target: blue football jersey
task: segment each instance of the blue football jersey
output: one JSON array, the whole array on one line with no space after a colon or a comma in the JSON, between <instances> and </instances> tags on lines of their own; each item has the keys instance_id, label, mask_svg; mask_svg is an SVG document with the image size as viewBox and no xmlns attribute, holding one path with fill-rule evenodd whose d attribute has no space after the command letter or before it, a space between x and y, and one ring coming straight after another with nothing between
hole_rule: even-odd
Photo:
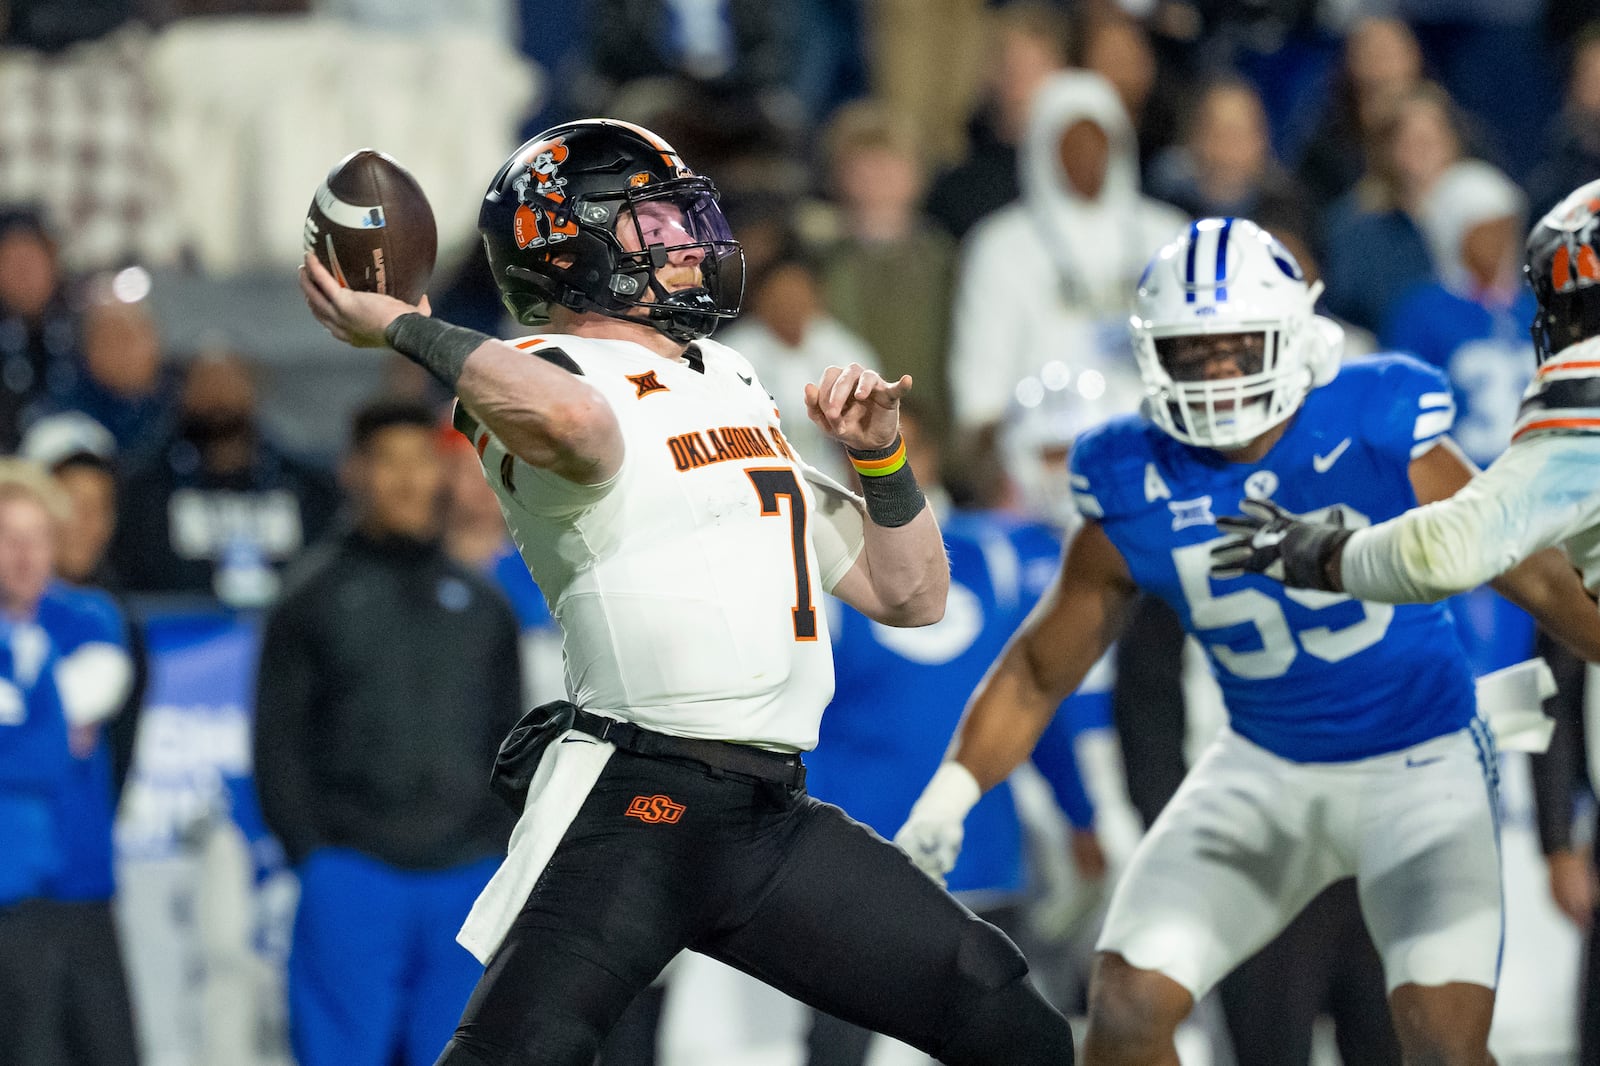
<instances>
[{"instance_id":1,"label":"blue football jersey","mask_svg":"<svg viewBox=\"0 0 1600 1066\"><path fill-rule=\"evenodd\" d=\"M1451 436L1478 466L1487 466L1507 447L1517 421L1520 402L1535 367L1534 351L1527 327L1537 311L1537 302L1530 288L1522 288L1512 306L1492 309L1433 282L1412 289L1401 301L1383 333L1382 342L1389 349L1410 353L1446 373L1454 392L1458 412Z\"/></svg>"},{"instance_id":2,"label":"blue football jersey","mask_svg":"<svg viewBox=\"0 0 1600 1066\"><path fill-rule=\"evenodd\" d=\"M1346 761L1394 751L1464 727L1476 710L1471 674L1448 609L1440 604L1387 606L1320 591L1289 589L1259 574L1222 579L1209 573L1209 551L1220 538L1214 516L1238 512L1244 498L1272 499L1293 513L1321 517L1338 508L1349 526L1381 522L1417 505L1408 465L1449 431L1454 412L1450 386L1439 372L1408 356L1382 356L1347 364L1330 384L1313 390L1270 453L1257 463L1231 463L1214 451L1183 445L1142 419L1120 418L1082 437L1071 454L1074 491L1082 513L1100 522L1139 585L1170 603L1207 650L1237 733L1284 758L1304 762Z\"/></svg>"},{"instance_id":3,"label":"blue football jersey","mask_svg":"<svg viewBox=\"0 0 1600 1066\"><path fill-rule=\"evenodd\" d=\"M817 748L806 755L809 791L888 837L902 825L924 784L939 766L971 692L1052 580L1060 562L1060 541L1050 528L992 513L956 513L941 522L952 573L945 618L933 626L905 629L881 625L839 602L838 624L832 626L837 690L822 720ZM1024 884L1023 836L1009 788L1004 782L983 796L968 817L962 854L946 881L951 890L1019 891ZM1079 717L1064 710L1056 716L1040 746L1049 756L1035 760L1071 820L1081 827L1092 823L1092 811L1071 753L1071 734ZM1073 699L1105 703L1104 692Z\"/></svg>"},{"instance_id":4,"label":"blue football jersey","mask_svg":"<svg viewBox=\"0 0 1600 1066\"><path fill-rule=\"evenodd\" d=\"M73 758L57 802L57 816L62 833L63 865L49 892L53 898L73 900L105 900L113 896L113 820L116 806L111 748L102 729L94 749L85 758ZM47 632L58 656L67 658L88 644L106 644L128 651L127 624L117 603L102 590L74 586L57 581L48 589L37 610L37 624Z\"/></svg>"},{"instance_id":5,"label":"blue football jersey","mask_svg":"<svg viewBox=\"0 0 1600 1066\"><path fill-rule=\"evenodd\" d=\"M55 656L48 639L37 626L0 622L0 906L45 893L49 880L58 874L63 860L56 802L71 764L65 719L53 675Z\"/></svg>"}]
</instances>

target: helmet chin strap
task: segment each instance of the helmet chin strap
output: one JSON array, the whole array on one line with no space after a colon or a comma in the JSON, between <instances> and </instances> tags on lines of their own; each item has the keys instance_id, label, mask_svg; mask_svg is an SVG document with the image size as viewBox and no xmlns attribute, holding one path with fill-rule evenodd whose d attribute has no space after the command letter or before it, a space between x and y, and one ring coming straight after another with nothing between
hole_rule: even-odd
<instances>
[{"instance_id":1,"label":"helmet chin strap","mask_svg":"<svg viewBox=\"0 0 1600 1066\"><path fill-rule=\"evenodd\" d=\"M708 288L699 286L670 292L661 284L652 270L649 274L649 287L657 302L650 306L649 321L656 329L675 340L688 342L711 334L717 320L715 305Z\"/></svg>"}]
</instances>

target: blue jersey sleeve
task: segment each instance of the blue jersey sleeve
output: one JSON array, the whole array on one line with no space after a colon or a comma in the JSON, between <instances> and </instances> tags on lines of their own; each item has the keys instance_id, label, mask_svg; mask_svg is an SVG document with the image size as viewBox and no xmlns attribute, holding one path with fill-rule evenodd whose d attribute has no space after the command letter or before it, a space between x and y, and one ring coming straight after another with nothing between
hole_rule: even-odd
<instances>
[{"instance_id":1,"label":"blue jersey sleeve","mask_svg":"<svg viewBox=\"0 0 1600 1066\"><path fill-rule=\"evenodd\" d=\"M57 651L64 656L89 643L108 643L126 650L129 646L128 628L122 610L111 596L101 590L57 583L49 589L39 607L39 623L46 628Z\"/></svg>"},{"instance_id":2,"label":"blue jersey sleeve","mask_svg":"<svg viewBox=\"0 0 1600 1066\"><path fill-rule=\"evenodd\" d=\"M1073 446L1070 458L1071 486L1077 510L1086 518L1102 521L1124 516L1135 506L1143 503L1143 485L1149 453L1146 423L1136 415L1113 420L1080 436Z\"/></svg>"},{"instance_id":3,"label":"blue jersey sleeve","mask_svg":"<svg viewBox=\"0 0 1600 1066\"><path fill-rule=\"evenodd\" d=\"M1382 452L1403 466L1430 449L1449 433L1455 419L1455 404L1451 387L1442 372L1410 356L1384 355L1353 364L1344 371L1373 379L1362 383L1358 393L1364 405L1367 439Z\"/></svg>"},{"instance_id":4,"label":"blue jersey sleeve","mask_svg":"<svg viewBox=\"0 0 1600 1066\"><path fill-rule=\"evenodd\" d=\"M46 662L31 683L17 677L10 650L0 650L0 787L21 789L54 795L64 783L71 758L68 747L66 722L59 695L53 679L52 662Z\"/></svg>"}]
</instances>

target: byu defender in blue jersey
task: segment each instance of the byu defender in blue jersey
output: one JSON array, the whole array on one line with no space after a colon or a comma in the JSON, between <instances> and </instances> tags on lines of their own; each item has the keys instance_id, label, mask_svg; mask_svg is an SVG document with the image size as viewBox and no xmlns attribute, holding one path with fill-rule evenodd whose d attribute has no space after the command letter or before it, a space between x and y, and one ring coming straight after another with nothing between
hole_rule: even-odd
<instances>
[{"instance_id":1,"label":"byu defender in blue jersey","mask_svg":"<svg viewBox=\"0 0 1600 1066\"><path fill-rule=\"evenodd\" d=\"M1468 666L1444 609L1392 607L1288 590L1258 577L1214 579L1208 570L1216 519L1247 498L1274 499L1299 513L1340 514L1351 526L1386 519L1421 501L1445 498L1467 482L1473 470L1446 439L1453 412L1448 386L1437 372L1405 358L1381 358L1340 368L1338 329L1312 313L1316 294L1281 244L1246 220L1210 219L1196 223L1157 255L1141 280L1133 322L1149 420L1120 419L1081 439L1073 454L1074 487L1086 524L1070 546L1056 588L1002 655L972 700L949 757L928 787L935 794L989 788L1023 759L1055 709L1117 634L1140 587L1165 598L1207 649L1233 717L1144 839L1115 894L1098 947L1084 1060L1090 1066L1178 1063L1171 1034L1198 998L1277 933L1322 889L1340 877L1356 876L1366 919L1384 961L1396 1027L1408 1063L1484 1066L1503 926L1495 817L1495 756L1487 728L1476 715ZM1592 648L1599 621L1563 559L1545 554L1505 576L1501 589L1575 644Z\"/></svg>"}]
</instances>

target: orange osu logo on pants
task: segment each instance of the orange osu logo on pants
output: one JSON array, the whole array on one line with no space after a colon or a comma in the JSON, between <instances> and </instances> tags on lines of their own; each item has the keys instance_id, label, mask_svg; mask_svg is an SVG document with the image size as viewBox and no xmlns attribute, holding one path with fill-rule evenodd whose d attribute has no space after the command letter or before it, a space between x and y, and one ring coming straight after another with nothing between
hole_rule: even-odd
<instances>
[{"instance_id":1,"label":"orange osu logo on pants","mask_svg":"<svg viewBox=\"0 0 1600 1066\"><path fill-rule=\"evenodd\" d=\"M667 795L658 794L651 796L636 796L630 803L624 816L637 818L646 823L677 823L686 809L684 805L674 802Z\"/></svg>"}]
</instances>

